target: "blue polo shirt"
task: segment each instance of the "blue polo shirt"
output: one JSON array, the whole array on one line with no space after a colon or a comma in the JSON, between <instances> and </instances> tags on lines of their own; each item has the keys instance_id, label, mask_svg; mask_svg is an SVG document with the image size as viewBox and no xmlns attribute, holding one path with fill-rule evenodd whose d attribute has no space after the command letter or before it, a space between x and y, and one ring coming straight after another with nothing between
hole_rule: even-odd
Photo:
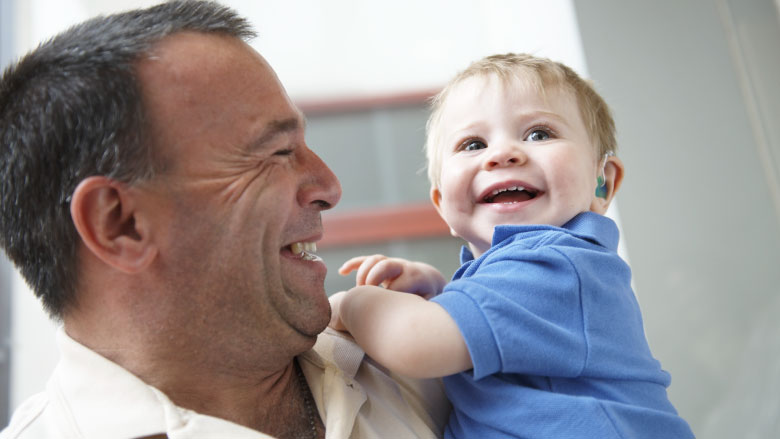
<instances>
[{"instance_id":1,"label":"blue polo shirt","mask_svg":"<svg viewBox=\"0 0 780 439\"><path fill-rule=\"evenodd\" d=\"M464 246L461 256L462 265L440 295L432 299L444 307L457 323L467 344L474 366L472 370L444 378L447 394L454 405L445 434L446 438L622 438L626 439L693 438L693 433L668 400L666 389L670 383L670 376L652 356L645 337L640 310L630 284L630 269L617 254L618 230L613 220L588 211L578 215L562 227L542 225L508 225L495 227L491 248L476 260Z\"/></svg>"}]
</instances>

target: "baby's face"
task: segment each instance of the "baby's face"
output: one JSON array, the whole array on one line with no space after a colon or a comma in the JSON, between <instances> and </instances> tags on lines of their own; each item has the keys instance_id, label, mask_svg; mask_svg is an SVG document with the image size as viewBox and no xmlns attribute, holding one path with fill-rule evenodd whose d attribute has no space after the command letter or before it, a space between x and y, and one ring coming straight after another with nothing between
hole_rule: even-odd
<instances>
[{"instance_id":1,"label":"baby's face","mask_svg":"<svg viewBox=\"0 0 780 439\"><path fill-rule=\"evenodd\" d=\"M567 92L548 88L544 97L518 79L506 84L493 76L468 78L452 90L444 104L440 126L442 163L440 185L431 192L433 201L454 234L468 241L477 257L490 247L494 226L507 224L545 224L561 226L578 214L589 210L594 198L598 168L598 159L579 112L574 96Z\"/></svg>"}]
</instances>

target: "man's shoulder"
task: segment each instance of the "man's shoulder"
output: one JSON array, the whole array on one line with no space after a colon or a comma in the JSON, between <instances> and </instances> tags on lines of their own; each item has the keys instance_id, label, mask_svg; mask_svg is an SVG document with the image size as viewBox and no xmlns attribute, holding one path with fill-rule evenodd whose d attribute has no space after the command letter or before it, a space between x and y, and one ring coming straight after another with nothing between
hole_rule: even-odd
<instances>
[{"instance_id":1,"label":"man's shoulder","mask_svg":"<svg viewBox=\"0 0 780 439\"><path fill-rule=\"evenodd\" d=\"M41 429L43 428L45 424L42 419L50 401L48 396L45 392L41 392L32 396L26 400L15 410L8 426L0 432L0 439L14 439L46 437Z\"/></svg>"}]
</instances>

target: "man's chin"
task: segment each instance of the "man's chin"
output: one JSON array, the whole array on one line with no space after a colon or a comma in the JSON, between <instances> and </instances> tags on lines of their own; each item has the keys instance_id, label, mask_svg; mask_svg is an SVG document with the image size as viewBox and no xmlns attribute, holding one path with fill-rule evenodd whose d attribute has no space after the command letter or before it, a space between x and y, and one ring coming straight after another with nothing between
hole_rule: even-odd
<instances>
[{"instance_id":1,"label":"man's chin","mask_svg":"<svg viewBox=\"0 0 780 439\"><path fill-rule=\"evenodd\" d=\"M330 321L330 306L326 298L324 306L319 306L309 314L307 318L300 320L298 330L302 335L316 339L316 336L323 332L327 327Z\"/></svg>"}]
</instances>

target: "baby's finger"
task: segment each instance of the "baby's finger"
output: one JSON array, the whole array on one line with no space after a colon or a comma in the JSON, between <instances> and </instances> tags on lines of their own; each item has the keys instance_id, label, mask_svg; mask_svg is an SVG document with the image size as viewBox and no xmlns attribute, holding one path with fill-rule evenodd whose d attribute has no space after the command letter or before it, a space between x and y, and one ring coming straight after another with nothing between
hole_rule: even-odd
<instances>
[{"instance_id":1,"label":"baby's finger","mask_svg":"<svg viewBox=\"0 0 780 439\"><path fill-rule=\"evenodd\" d=\"M342 264L342 266L338 269L338 273L342 275L346 275L353 271L357 269L363 261L370 256L360 256L352 258Z\"/></svg>"},{"instance_id":2,"label":"baby's finger","mask_svg":"<svg viewBox=\"0 0 780 439\"><path fill-rule=\"evenodd\" d=\"M357 271L356 278L356 286L366 285L366 279L371 269L378 263L387 257L383 255L378 254L367 257L360 265Z\"/></svg>"},{"instance_id":3,"label":"baby's finger","mask_svg":"<svg viewBox=\"0 0 780 439\"><path fill-rule=\"evenodd\" d=\"M369 285L382 286L383 282L387 282L387 286L403 272L403 268L401 264L391 259L384 259L373 266L368 273L365 280L365 284Z\"/></svg>"},{"instance_id":4,"label":"baby's finger","mask_svg":"<svg viewBox=\"0 0 780 439\"><path fill-rule=\"evenodd\" d=\"M419 279L416 279L412 276L398 276L386 284L386 288L396 291L400 291L409 293L418 294L421 288Z\"/></svg>"}]
</instances>

